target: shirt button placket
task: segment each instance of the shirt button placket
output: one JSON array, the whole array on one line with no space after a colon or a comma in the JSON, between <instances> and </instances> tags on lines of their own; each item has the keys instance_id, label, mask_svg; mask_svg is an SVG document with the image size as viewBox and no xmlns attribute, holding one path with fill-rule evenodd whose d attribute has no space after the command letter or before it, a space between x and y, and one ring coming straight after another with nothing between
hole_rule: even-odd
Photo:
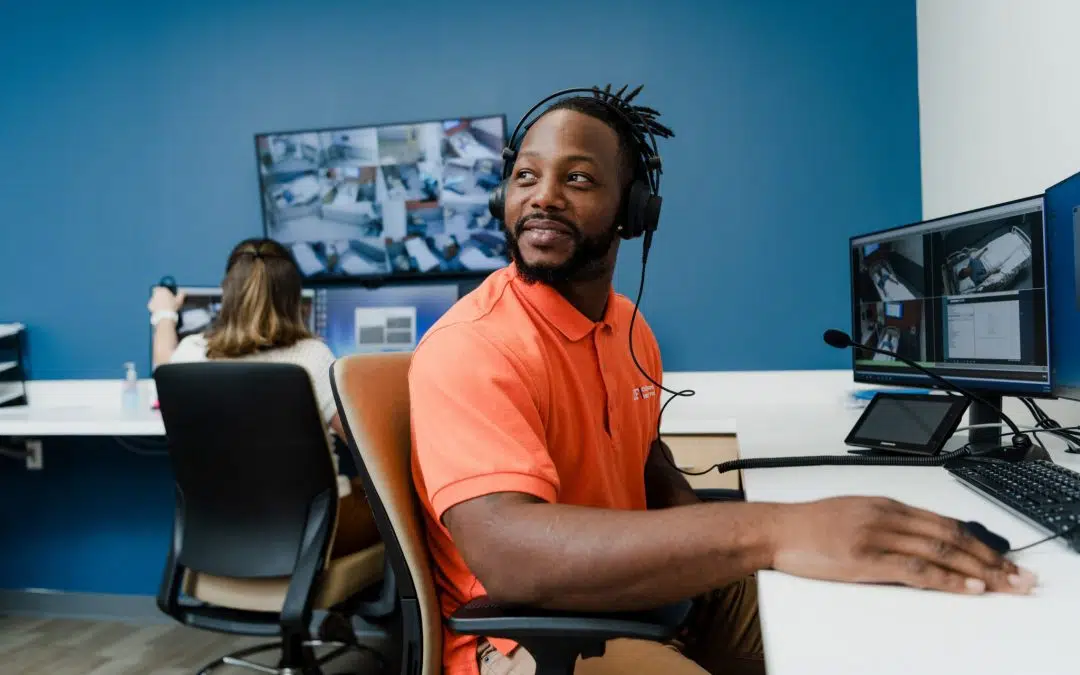
<instances>
[{"instance_id":1,"label":"shirt button placket","mask_svg":"<svg viewBox=\"0 0 1080 675\"><path fill-rule=\"evenodd\" d=\"M619 393L614 387L607 361L610 356L607 352L611 341L607 339L611 330L605 326L598 326L594 333L593 339L606 396L607 414L609 422L609 437L613 444L617 430L616 415L618 408L617 398Z\"/></svg>"}]
</instances>

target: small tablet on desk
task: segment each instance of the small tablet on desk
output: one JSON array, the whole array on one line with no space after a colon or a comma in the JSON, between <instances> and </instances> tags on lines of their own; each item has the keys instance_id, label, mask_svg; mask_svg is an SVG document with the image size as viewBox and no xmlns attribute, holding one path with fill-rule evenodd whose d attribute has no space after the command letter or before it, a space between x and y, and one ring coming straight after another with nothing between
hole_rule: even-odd
<instances>
[{"instance_id":1,"label":"small tablet on desk","mask_svg":"<svg viewBox=\"0 0 1080 675\"><path fill-rule=\"evenodd\" d=\"M878 393L866 408L845 440L846 444L863 449L850 451L857 454L903 453L929 456L939 454L960 423L969 404L967 397L932 394L908 394Z\"/></svg>"}]
</instances>

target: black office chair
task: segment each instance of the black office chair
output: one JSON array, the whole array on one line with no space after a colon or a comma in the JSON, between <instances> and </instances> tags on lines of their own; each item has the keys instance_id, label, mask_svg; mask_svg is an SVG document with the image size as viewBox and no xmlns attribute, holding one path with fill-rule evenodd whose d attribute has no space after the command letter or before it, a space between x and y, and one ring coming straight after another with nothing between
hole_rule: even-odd
<instances>
[{"instance_id":1,"label":"black office chair","mask_svg":"<svg viewBox=\"0 0 1080 675\"><path fill-rule=\"evenodd\" d=\"M335 630L334 650L319 659L314 655L325 626L350 625L352 610L348 605L382 577L385 550L382 544L333 560L327 560L336 526L338 500L335 469L308 373L298 365L221 361L160 366L154 373L176 486L174 532L156 604L164 613L187 625L224 633L281 638L219 658L199 672L207 672L221 664L244 666L265 672L315 674L326 663L360 644L354 637ZM249 655L280 649L281 656L277 670L245 660Z\"/></svg>"},{"instance_id":2,"label":"black office chair","mask_svg":"<svg viewBox=\"0 0 1080 675\"><path fill-rule=\"evenodd\" d=\"M332 368L332 383L340 417L386 549L388 568L386 580L396 588L396 614L401 617L399 662L389 672L417 675L437 675L442 672L442 618L436 596L424 528L411 477L411 443L408 381L409 353L354 355L338 360ZM530 607L503 607L480 598L458 610L448 622L449 629L461 634L511 639L522 645L536 660L538 675L572 675L577 658L603 655L608 639L631 638L661 641L671 638L690 611L690 601L648 612L587 614L538 610Z\"/></svg>"}]
</instances>

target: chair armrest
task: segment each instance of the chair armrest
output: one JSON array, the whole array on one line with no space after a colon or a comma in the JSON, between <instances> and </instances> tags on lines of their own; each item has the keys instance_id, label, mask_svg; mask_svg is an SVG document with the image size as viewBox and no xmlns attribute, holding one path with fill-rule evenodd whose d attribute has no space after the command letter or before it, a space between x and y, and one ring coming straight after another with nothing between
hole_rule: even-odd
<instances>
[{"instance_id":1,"label":"chair armrest","mask_svg":"<svg viewBox=\"0 0 1080 675\"><path fill-rule=\"evenodd\" d=\"M695 490L695 494L703 501L745 501L745 494L741 489L721 488L702 488Z\"/></svg>"},{"instance_id":2,"label":"chair armrest","mask_svg":"<svg viewBox=\"0 0 1080 675\"><path fill-rule=\"evenodd\" d=\"M460 634L510 639L520 643L539 639L568 638L601 642L619 638L629 638L660 641L671 639L690 612L691 602L687 601L650 610L634 612L569 612L545 610L523 606L503 606L495 604L485 597L480 597L458 609L448 620L448 626L453 631Z\"/></svg>"}]
</instances>

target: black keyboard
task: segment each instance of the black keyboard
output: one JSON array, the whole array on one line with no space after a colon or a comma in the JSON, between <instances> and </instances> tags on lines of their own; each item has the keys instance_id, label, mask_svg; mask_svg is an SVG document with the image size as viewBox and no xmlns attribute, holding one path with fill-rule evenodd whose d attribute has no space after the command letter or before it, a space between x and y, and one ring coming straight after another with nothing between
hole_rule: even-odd
<instances>
[{"instance_id":1,"label":"black keyboard","mask_svg":"<svg viewBox=\"0 0 1080 675\"><path fill-rule=\"evenodd\" d=\"M1012 463L1002 461L966 459L946 465L947 471L963 482L1050 533L1058 534L1074 550L1080 552L1080 474L1050 462L1040 460L1028 462Z\"/></svg>"}]
</instances>

